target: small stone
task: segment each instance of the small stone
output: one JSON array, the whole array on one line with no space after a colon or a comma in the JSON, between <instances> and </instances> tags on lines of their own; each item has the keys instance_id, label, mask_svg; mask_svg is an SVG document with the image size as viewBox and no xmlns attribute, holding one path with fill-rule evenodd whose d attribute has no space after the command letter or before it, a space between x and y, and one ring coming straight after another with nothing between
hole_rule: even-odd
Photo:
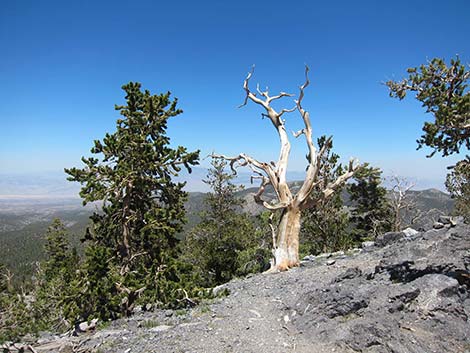
<instances>
[{"instance_id":1,"label":"small stone","mask_svg":"<svg viewBox=\"0 0 470 353\"><path fill-rule=\"evenodd\" d=\"M326 263L327 266L330 266L336 263L336 260L330 259L332 260L327 260Z\"/></svg>"},{"instance_id":2,"label":"small stone","mask_svg":"<svg viewBox=\"0 0 470 353\"><path fill-rule=\"evenodd\" d=\"M330 253L323 253L316 256L318 258L328 258L332 256L332 254Z\"/></svg>"},{"instance_id":3,"label":"small stone","mask_svg":"<svg viewBox=\"0 0 470 353\"><path fill-rule=\"evenodd\" d=\"M196 326L201 324L201 322L192 322L188 323L183 323L178 326L180 327L189 327Z\"/></svg>"},{"instance_id":4,"label":"small stone","mask_svg":"<svg viewBox=\"0 0 470 353\"><path fill-rule=\"evenodd\" d=\"M306 261L313 261L317 258L313 255L308 255L306 256L301 260Z\"/></svg>"},{"instance_id":5,"label":"small stone","mask_svg":"<svg viewBox=\"0 0 470 353\"><path fill-rule=\"evenodd\" d=\"M362 247L363 248L369 248L375 245L375 242L373 241L364 241L364 243L363 241L361 245Z\"/></svg>"},{"instance_id":6,"label":"small stone","mask_svg":"<svg viewBox=\"0 0 470 353\"><path fill-rule=\"evenodd\" d=\"M405 235L407 237L411 237L416 235L420 233L416 230L412 228L409 227L407 228L406 229L402 231Z\"/></svg>"},{"instance_id":7,"label":"small stone","mask_svg":"<svg viewBox=\"0 0 470 353\"><path fill-rule=\"evenodd\" d=\"M166 325L160 325L149 329L149 331L154 332L161 332L166 331L172 328L172 326Z\"/></svg>"},{"instance_id":8,"label":"small stone","mask_svg":"<svg viewBox=\"0 0 470 353\"><path fill-rule=\"evenodd\" d=\"M78 327L81 332L85 332L87 331L89 326L88 323L89 322L83 322L79 324Z\"/></svg>"},{"instance_id":9,"label":"small stone","mask_svg":"<svg viewBox=\"0 0 470 353\"><path fill-rule=\"evenodd\" d=\"M439 222L435 222L433 225L433 228L436 229L440 229L444 228L445 225L443 223Z\"/></svg>"},{"instance_id":10,"label":"small stone","mask_svg":"<svg viewBox=\"0 0 470 353\"><path fill-rule=\"evenodd\" d=\"M167 317L172 317L173 315L173 311L171 310L167 310L164 312L166 318Z\"/></svg>"}]
</instances>

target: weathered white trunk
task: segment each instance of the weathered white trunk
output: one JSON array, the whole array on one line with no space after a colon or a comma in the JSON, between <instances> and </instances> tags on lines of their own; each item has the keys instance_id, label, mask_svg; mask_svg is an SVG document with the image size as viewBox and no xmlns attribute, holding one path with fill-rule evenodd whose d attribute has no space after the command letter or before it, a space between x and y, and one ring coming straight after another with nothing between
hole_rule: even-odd
<instances>
[{"instance_id":1,"label":"weathered white trunk","mask_svg":"<svg viewBox=\"0 0 470 353\"><path fill-rule=\"evenodd\" d=\"M289 206L283 210L277 231L277 237L274 249L274 261L271 270L284 271L293 267L299 266L299 243L300 223L301 211L299 207Z\"/></svg>"},{"instance_id":2,"label":"weathered white trunk","mask_svg":"<svg viewBox=\"0 0 470 353\"><path fill-rule=\"evenodd\" d=\"M309 85L308 72L308 67L305 68L305 82L300 88L299 98L295 102L296 106L291 109L282 109L279 113L270 105L273 101L293 95L283 92L275 96L270 96L268 90L262 92L258 86L257 93L250 92L249 81L253 73L253 69L247 76L243 85L246 95L243 106L250 100L264 108L266 112L263 116L268 117L279 136L280 142L280 152L278 161L268 163L259 161L243 153L238 156L231 158L219 155L214 157L229 159L231 168L235 172L234 166L238 161L238 166L250 166L254 174L251 178L261 180L259 190L254 196L256 202L272 212L282 209L282 215L276 231L270 223L273 237L273 252L274 258L272 262L271 271L283 271L299 265L299 241L301 210L314 206L315 200L311 200L310 196L316 187L321 187L322 195L317 197L326 199L332 195L338 187L346 182L348 178L353 176L358 167L353 160L350 161L348 170L327 185L321 185L320 172L322 158L331 142L329 139L318 152L312 138L312 129L309 114L301 105L305 88ZM295 138L304 134L309 151L308 156L309 163L305 180L296 195L292 195L286 180L286 174L291 146L285 126L285 120L281 117L286 113L292 112L298 110L304 123L304 128L294 134ZM262 198L262 195L269 184L273 188L277 199L274 203Z\"/></svg>"}]
</instances>

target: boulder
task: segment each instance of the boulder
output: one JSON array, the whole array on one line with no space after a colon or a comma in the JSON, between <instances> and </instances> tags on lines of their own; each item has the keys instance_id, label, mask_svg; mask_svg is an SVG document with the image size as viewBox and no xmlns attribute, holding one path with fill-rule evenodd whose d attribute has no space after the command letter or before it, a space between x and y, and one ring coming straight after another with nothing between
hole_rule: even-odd
<instances>
[{"instance_id":1,"label":"boulder","mask_svg":"<svg viewBox=\"0 0 470 353\"><path fill-rule=\"evenodd\" d=\"M409 227L407 228L406 229L402 231L405 235L407 237L412 237L420 233L416 230L412 228Z\"/></svg>"},{"instance_id":2,"label":"boulder","mask_svg":"<svg viewBox=\"0 0 470 353\"><path fill-rule=\"evenodd\" d=\"M378 236L375 241L378 246L381 247L392 244L405 237L405 233L401 232L388 232Z\"/></svg>"},{"instance_id":3,"label":"boulder","mask_svg":"<svg viewBox=\"0 0 470 353\"><path fill-rule=\"evenodd\" d=\"M438 222L443 224L446 225L450 225L451 227L455 227L456 225L461 224L464 222L464 217L460 216L439 216Z\"/></svg>"}]
</instances>

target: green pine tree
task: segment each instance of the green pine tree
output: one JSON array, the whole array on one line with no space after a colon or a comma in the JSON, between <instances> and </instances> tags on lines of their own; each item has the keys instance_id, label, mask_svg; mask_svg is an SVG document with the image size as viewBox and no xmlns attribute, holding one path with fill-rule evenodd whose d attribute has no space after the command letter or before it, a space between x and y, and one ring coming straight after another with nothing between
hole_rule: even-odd
<instances>
[{"instance_id":1,"label":"green pine tree","mask_svg":"<svg viewBox=\"0 0 470 353\"><path fill-rule=\"evenodd\" d=\"M429 157L440 151L444 157L460 151L462 146L470 151L470 93L468 86L470 79L470 72L466 66L462 64L459 57L451 60L448 66L443 59L435 58L429 61L428 65L422 65L418 68L408 68L409 77L399 82L390 81L386 83L390 90L390 96L403 100L408 92L416 92L416 99L420 101L427 112L434 116L434 122L425 122L423 129L424 133L418 141L418 148L427 146L433 149Z\"/></svg>"},{"instance_id":2,"label":"green pine tree","mask_svg":"<svg viewBox=\"0 0 470 353\"><path fill-rule=\"evenodd\" d=\"M261 246L263 235L261 229L256 227L251 216L241 211L244 201L235 194L242 188L232 183L234 175L224 171L227 164L226 160L214 158L205 183L209 185L211 189L205 200L207 210L201 214L202 221L188 234L184 244L184 258L192 264L199 273L205 287L211 287L228 281L237 275L241 275L262 270L269 260L269 251Z\"/></svg>"},{"instance_id":3,"label":"green pine tree","mask_svg":"<svg viewBox=\"0 0 470 353\"><path fill-rule=\"evenodd\" d=\"M353 183L347 184L347 189L351 202L352 200L351 221L354 226L352 230L355 242L361 242L368 239L373 239L380 234L391 230L392 226L393 213L387 195L387 191L382 185L381 170L377 168L372 168L367 165L363 165L353 178Z\"/></svg>"},{"instance_id":4,"label":"green pine tree","mask_svg":"<svg viewBox=\"0 0 470 353\"><path fill-rule=\"evenodd\" d=\"M467 156L464 160L460 161L453 167L451 172L447 176L445 186L455 200L454 213L463 216L468 223L470 220L470 156Z\"/></svg>"},{"instance_id":5,"label":"green pine tree","mask_svg":"<svg viewBox=\"0 0 470 353\"><path fill-rule=\"evenodd\" d=\"M350 248L353 244L353 239L349 231L349 215L343 203L342 196L345 186L338 189L334 196L326 200L322 196L322 190L333 180L343 173L343 167L339 162L339 156L331 151L333 147L332 140L323 136L318 139L318 144L320 149L325 147L325 152L322 159L318 162L322 165L319 169L321 174L319 177L321 184L317 185L312 192L312 199L317 200L311 208L305 210L302 217L301 240L300 248L302 255L315 254L340 250Z\"/></svg>"},{"instance_id":6,"label":"green pine tree","mask_svg":"<svg viewBox=\"0 0 470 353\"><path fill-rule=\"evenodd\" d=\"M70 246L68 233L63 223L58 219L54 219L51 225L49 226L45 236L46 240L44 247L46 258L40 265L36 274L36 281L34 291L34 301L32 305L32 311L36 328L42 330L66 331L81 317L76 303L81 293L73 286L78 280L78 275L77 270L79 266L80 260L76 250Z\"/></svg>"},{"instance_id":7,"label":"green pine tree","mask_svg":"<svg viewBox=\"0 0 470 353\"><path fill-rule=\"evenodd\" d=\"M68 233L64 225L60 219L54 219L52 223L48 228L46 235L46 242L44 247L46 260L43 264L43 268L45 275L45 280L47 281L62 274L66 274L68 275L76 269L79 262L79 258L76 249L71 247L68 238Z\"/></svg>"},{"instance_id":8,"label":"green pine tree","mask_svg":"<svg viewBox=\"0 0 470 353\"><path fill-rule=\"evenodd\" d=\"M27 302L26 297L22 290L19 290L12 285L12 273L7 267L0 263L0 344L6 341L17 341L23 336L28 333L35 334L38 330L34 316L30 307Z\"/></svg>"},{"instance_id":9,"label":"green pine tree","mask_svg":"<svg viewBox=\"0 0 470 353\"><path fill-rule=\"evenodd\" d=\"M463 64L458 56L447 64L443 59L437 58L432 59L425 65L408 69L408 77L400 81L390 81L386 83L390 90L390 96L403 100L409 91L416 93L415 98L420 101L427 112L433 115L434 121L424 123L422 136L418 140L418 149L424 146L429 146L433 150L428 157L432 156L439 151L444 157L453 154L458 154L465 150L470 150L470 92L469 88L470 72L468 65ZM456 164L454 171L448 174L446 182L447 189L456 200L456 212L466 216L470 213L468 203L468 188L465 179L468 183L468 165L469 157Z\"/></svg>"},{"instance_id":10,"label":"green pine tree","mask_svg":"<svg viewBox=\"0 0 470 353\"><path fill-rule=\"evenodd\" d=\"M171 100L169 92L153 96L148 90L141 91L141 84L132 82L123 86L126 96L126 105L115 107L123 117L117 120L116 132L106 135L102 141L96 140L91 152L98 157L81 158L86 167L66 169L70 180L79 182L83 185L80 193L84 203L99 202L102 209L91 217L92 225L85 234L86 247L81 288L83 300L80 304L84 318L95 315L104 318L111 318L130 313L139 297L154 298L164 297L163 303L173 297L179 288L186 286L171 268L171 264L177 256L177 239L175 235L182 230L185 214L184 205L187 195L183 190L184 184L173 181L183 166L190 172L192 165L198 164L199 151L189 152L182 146L170 148L170 139L166 133L168 120L182 112L177 106L177 99ZM172 287L173 294L159 292L166 287L165 281L178 282Z\"/></svg>"},{"instance_id":11,"label":"green pine tree","mask_svg":"<svg viewBox=\"0 0 470 353\"><path fill-rule=\"evenodd\" d=\"M11 275L9 271L6 266L2 263L0 263L0 293L5 293L12 290L11 281Z\"/></svg>"}]
</instances>

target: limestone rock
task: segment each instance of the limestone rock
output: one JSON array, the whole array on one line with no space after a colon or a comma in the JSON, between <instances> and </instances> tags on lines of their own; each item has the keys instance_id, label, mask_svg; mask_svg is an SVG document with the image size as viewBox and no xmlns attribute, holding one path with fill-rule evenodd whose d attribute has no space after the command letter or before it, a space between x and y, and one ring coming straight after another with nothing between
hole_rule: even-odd
<instances>
[{"instance_id":1,"label":"limestone rock","mask_svg":"<svg viewBox=\"0 0 470 353\"><path fill-rule=\"evenodd\" d=\"M416 235L420 233L416 230L412 228L409 227L407 228L406 229L402 231L405 235L407 237L411 237Z\"/></svg>"},{"instance_id":2,"label":"limestone rock","mask_svg":"<svg viewBox=\"0 0 470 353\"><path fill-rule=\"evenodd\" d=\"M433 228L436 229L441 229L445 227L445 224L444 224L440 222L436 222L433 224Z\"/></svg>"},{"instance_id":3,"label":"limestone rock","mask_svg":"<svg viewBox=\"0 0 470 353\"><path fill-rule=\"evenodd\" d=\"M364 241L363 243L362 241L361 247L364 248L369 248L375 245L375 242L373 241Z\"/></svg>"},{"instance_id":4,"label":"limestone rock","mask_svg":"<svg viewBox=\"0 0 470 353\"><path fill-rule=\"evenodd\" d=\"M306 261L315 261L316 257L317 256L312 255L308 255L306 256L301 260Z\"/></svg>"},{"instance_id":5,"label":"limestone rock","mask_svg":"<svg viewBox=\"0 0 470 353\"><path fill-rule=\"evenodd\" d=\"M98 319L93 319L89 322L83 322L79 324L78 323L77 331L80 332L85 332L90 331L95 329L98 322Z\"/></svg>"},{"instance_id":6,"label":"limestone rock","mask_svg":"<svg viewBox=\"0 0 470 353\"><path fill-rule=\"evenodd\" d=\"M166 325L160 325L149 329L150 332L159 332L166 331L172 328L172 326Z\"/></svg>"},{"instance_id":7,"label":"limestone rock","mask_svg":"<svg viewBox=\"0 0 470 353\"><path fill-rule=\"evenodd\" d=\"M376 244L381 247L392 244L405 237L405 234L402 232L388 232L378 236L376 239Z\"/></svg>"}]
</instances>

